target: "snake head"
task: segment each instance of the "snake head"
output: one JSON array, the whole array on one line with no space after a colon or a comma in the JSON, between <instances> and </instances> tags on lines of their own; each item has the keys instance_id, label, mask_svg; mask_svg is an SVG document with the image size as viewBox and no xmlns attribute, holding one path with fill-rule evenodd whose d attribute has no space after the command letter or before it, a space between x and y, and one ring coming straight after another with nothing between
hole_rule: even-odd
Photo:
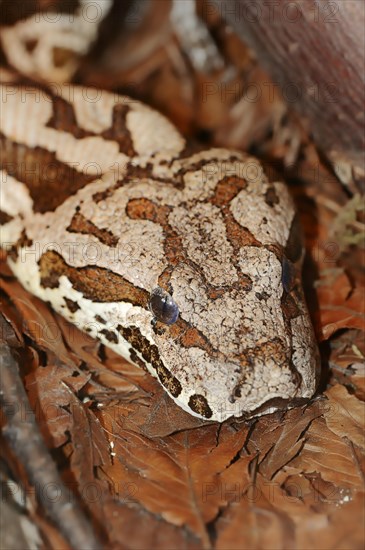
<instances>
[{"instance_id":1,"label":"snake head","mask_svg":"<svg viewBox=\"0 0 365 550\"><path fill-rule=\"evenodd\" d=\"M161 202L161 189L156 194L160 201L137 198L130 198L126 211L133 220L149 220L156 229L156 241L161 243L161 269L150 283L149 309L152 319L152 332L145 328L145 333L153 346L153 354L147 353L147 367L160 381L175 401L188 412L204 418L221 421L231 416L251 415L268 405L285 403L296 398L308 398L315 392L318 364L318 354L301 287L301 268L303 253L300 228L288 190L282 183L269 183L261 170L254 170L255 176L249 177L248 166L252 167L257 161L251 159L226 162L224 174L215 174L208 161L185 166L184 188L178 192L164 189L165 197ZM156 261L158 247L151 243ZM199 187L198 182L204 179L207 185ZM211 177L207 178L207 164Z\"/></svg>"}]
</instances>

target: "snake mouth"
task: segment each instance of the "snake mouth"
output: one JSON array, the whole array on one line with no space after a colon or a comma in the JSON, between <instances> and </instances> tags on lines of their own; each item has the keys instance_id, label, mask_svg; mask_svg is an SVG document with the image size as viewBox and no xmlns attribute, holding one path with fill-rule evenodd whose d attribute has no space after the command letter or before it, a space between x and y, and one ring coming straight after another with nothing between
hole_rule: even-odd
<instances>
[{"instance_id":1,"label":"snake mouth","mask_svg":"<svg viewBox=\"0 0 365 550\"><path fill-rule=\"evenodd\" d=\"M232 416L247 418L262 414L270 413L279 408L285 408L291 404L304 402L306 397L313 394L312 388L308 395L301 375L297 371L291 359L291 354L281 339L277 337L260 345L247 350L240 357L241 361L233 361L223 358L222 354L218 357L204 356L202 350L197 360L186 368L194 378L194 385L188 374L184 379L182 372L177 369L171 370L181 382L182 391L176 400L180 406L199 417L221 422Z\"/></svg>"}]
</instances>

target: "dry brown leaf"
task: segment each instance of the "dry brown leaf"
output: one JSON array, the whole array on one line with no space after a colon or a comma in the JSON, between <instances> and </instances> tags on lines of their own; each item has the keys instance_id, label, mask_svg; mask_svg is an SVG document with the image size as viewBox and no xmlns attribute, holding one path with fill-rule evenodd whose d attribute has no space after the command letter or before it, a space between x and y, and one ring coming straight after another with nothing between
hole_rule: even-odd
<instances>
[{"instance_id":1,"label":"dry brown leaf","mask_svg":"<svg viewBox=\"0 0 365 550\"><path fill-rule=\"evenodd\" d=\"M299 456L291 462L291 466L296 467L307 474L320 473L323 479L330 482L339 487L347 488L355 490L362 490L363 482L363 473L359 470L357 462L353 455L349 444L332 432L327 426L324 418L317 418L312 423L306 434L306 442Z\"/></svg>"},{"instance_id":2,"label":"dry brown leaf","mask_svg":"<svg viewBox=\"0 0 365 550\"><path fill-rule=\"evenodd\" d=\"M330 358L332 366L336 368L338 367L345 369L353 364L362 362L365 366L365 334L360 330L347 330L339 334L330 342L331 348Z\"/></svg>"},{"instance_id":3,"label":"dry brown leaf","mask_svg":"<svg viewBox=\"0 0 365 550\"><path fill-rule=\"evenodd\" d=\"M346 328L350 328L359 329L365 332L365 287L359 287L352 288L349 279L345 273L341 270L336 269L323 273L324 277L317 283L317 291L320 308L320 315L322 330L322 336L323 340L329 339L336 331Z\"/></svg>"},{"instance_id":4,"label":"dry brown leaf","mask_svg":"<svg viewBox=\"0 0 365 550\"><path fill-rule=\"evenodd\" d=\"M111 459L107 435L93 412L88 410L87 406L83 405L71 391L68 387L69 402L72 409L72 417L73 421L70 427L70 433L73 451L70 460L70 472L72 476L77 482L77 490L84 502L93 513L98 515L104 526L106 520L103 516L103 503L106 499L110 498L107 483L99 480L95 474L97 467L107 465L111 463Z\"/></svg>"},{"instance_id":5,"label":"dry brown leaf","mask_svg":"<svg viewBox=\"0 0 365 550\"><path fill-rule=\"evenodd\" d=\"M63 365L47 365L49 366L39 368L30 374L25 378L25 382L30 402L32 409L35 413L37 420L48 445L53 448L62 445L68 438L66 434L73 422L72 411L70 408L70 394L69 385L73 387L76 392L80 389L87 383L90 376Z\"/></svg>"},{"instance_id":6,"label":"dry brown leaf","mask_svg":"<svg viewBox=\"0 0 365 550\"><path fill-rule=\"evenodd\" d=\"M300 451L304 443L304 435L311 422L316 418L322 414L322 406L320 401L313 403L309 408L298 408L287 411L284 415L277 413L260 418L257 422L251 435L248 447L251 453L255 452L260 454L259 461L259 471L268 479L273 478L277 472L295 457Z\"/></svg>"},{"instance_id":7,"label":"dry brown leaf","mask_svg":"<svg viewBox=\"0 0 365 550\"><path fill-rule=\"evenodd\" d=\"M153 515L143 508L137 506L128 495L126 497L115 500L110 499L105 502L104 511L108 533L108 550L120 550L124 549L147 550L157 549L174 550L201 550L203 547L200 540L186 528L181 528L171 524L166 521L160 516ZM133 491L132 485L129 491ZM211 548L210 544L207 548Z\"/></svg>"},{"instance_id":8,"label":"dry brown leaf","mask_svg":"<svg viewBox=\"0 0 365 550\"><path fill-rule=\"evenodd\" d=\"M95 369L97 371L103 368L102 362L98 356L98 351L101 344L96 340L89 336L87 333L83 332L56 313L54 315L54 319L57 325L58 330L68 348L68 355L75 358L75 362L81 360L88 364L91 370Z\"/></svg>"},{"instance_id":9,"label":"dry brown leaf","mask_svg":"<svg viewBox=\"0 0 365 550\"><path fill-rule=\"evenodd\" d=\"M0 318L0 341L8 343L10 347L19 347L21 343L24 344L24 341L22 333L21 324L19 317L9 303L4 302L4 300L0 300L1 311Z\"/></svg>"},{"instance_id":10,"label":"dry brown leaf","mask_svg":"<svg viewBox=\"0 0 365 550\"><path fill-rule=\"evenodd\" d=\"M315 548L319 550L359 550L363 548L364 537L362 528L364 515L364 493L359 492L352 498L345 495L343 499L339 499L327 515L321 514L317 516L309 511L303 518L299 518L298 525L297 544L297 548Z\"/></svg>"},{"instance_id":11,"label":"dry brown leaf","mask_svg":"<svg viewBox=\"0 0 365 550\"><path fill-rule=\"evenodd\" d=\"M365 404L353 396L349 394L345 387L338 384L325 392L329 401L329 405L324 414L327 426L330 430L340 437L344 437L365 450Z\"/></svg>"},{"instance_id":12,"label":"dry brown leaf","mask_svg":"<svg viewBox=\"0 0 365 550\"><path fill-rule=\"evenodd\" d=\"M7 294L22 317L23 324L22 328L24 333L32 339L41 349L50 350L54 353L55 357L59 358L62 362L71 363L71 358L65 346L62 335L57 322L56 316L45 303L30 294L16 281L8 281L4 279L0 279L0 286Z\"/></svg>"},{"instance_id":13,"label":"dry brown leaf","mask_svg":"<svg viewBox=\"0 0 365 550\"><path fill-rule=\"evenodd\" d=\"M340 549L347 550L361 547L361 530L355 531L348 526L350 522L335 529L337 521L343 522L344 517L353 518L360 522L363 512L363 505L359 494L355 497L354 501L346 495L343 500L336 500L335 505L326 505L325 509L316 509L320 503L318 496L309 482L304 477L298 485L296 480L291 480L287 487L282 487L277 483L269 481L258 474L256 480L238 502L235 502L217 522L217 528L218 536L216 546L217 550L233 550L250 549L277 550L297 548Z\"/></svg>"},{"instance_id":14,"label":"dry brown leaf","mask_svg":"<svg viewBox=\"0 0 365 550\"><path fill-rule=\"evenodd\" d=\"M152 513L160 515L167 521L175 525L186 526L204 541L209 541L205 525L214 519L223 503L219 491L211 490L219 486L219 475L228 468L244 444L247 434L247 429L236 430L230 425L220 426L216 424L175 434L164 439L148 439L140 434L122 429L118 429L118 423L114 421L113 439L116 456L113 467L104 472L109 478L133 484L136 489L134 497L141 505Z\"/></svg>"},{"instance_id":15,"label":"dry brown leaf","mask_svg":"<svg viewBox=\"0 0 365 550\"><path fill-rule=\"evenodd\" d=\"M247 491L252 484L250 473L250 467L255 458L251 455L242 454L227 468L219 475L218 485L211 485L206 491L208 495L218 493L221 501L221 509L225 508L228 503L235 502L239 502L242 497Z\"/></svg>"},{"instance_id":16,"label":"dry brown leaf","mask_svg":"<svg viewBox=\"0 0 365 550\"><path fill-rule=\"evenodd\" d=\"M340 500L345 496L352 493L347 489L340 489L332 483L323 480L320 474L304 474L296 468L289 466L282 469L275 479L278 484L285 492L285 494L293 500L297 499L305 504L310 509L319 513L324 512L326 513L332 510L333 505L337 505Z\"/></svg>"},{"instance_id":17,"label":"dry brown leaf","mask_svg":"<svg viewBox=\"0 0 365 550\"><path fill-rule=\"evenodd\" d=\"M295 548L295 526L292 518L281 510L278 500L281 491L277 484L264 479L258 474L256 481L247 487L247 491L243 494L238 502L233 503L227 512L217 522L218 535L216 545L217 550L263 549L278 549ZM299 509L297 513L301 514L306 507L298 500L294 505Z\"/></svg>"},{"instance_id":18,"label":"dry brown leaf","mask_svg":"<svg viewBox=\"0 0 365 550\"><path fill-rule=\"evenodd\" d=\"M142 369L131 364L110 350L104 349L105 358L102 363L99 357L93 355L88 363L93 369L93 379L101 388L93 384L87 389L87 393L100 405L108 407L108 414L114 414L112 407L116 404L118 417L123 424L124 429L135 431L139 431L148 437L163 437L182 430L195 428L210 423L189 414L176 405L174 401L168 396L156 379ZM86 361L89 345L87 350L79 347L83 340L75 333L72 346Z\"/></svg>"},{"instance_id":19,"label":"dry brown leaf","mask_svg":"<svg viewBox=\"0 0 365 550\"><path fill-rule=\"evenodd\" d=\"M163 437L177 432L211 424L211 423L199 418L193 416L177 406L175 403L160 386L157 381L154 381L153 396L141 403L141 401L136 399L128 405L128 414L124 419L123 428L139 431L146 436L152 438L159 437Z\"/></svg>"}]
</instances>

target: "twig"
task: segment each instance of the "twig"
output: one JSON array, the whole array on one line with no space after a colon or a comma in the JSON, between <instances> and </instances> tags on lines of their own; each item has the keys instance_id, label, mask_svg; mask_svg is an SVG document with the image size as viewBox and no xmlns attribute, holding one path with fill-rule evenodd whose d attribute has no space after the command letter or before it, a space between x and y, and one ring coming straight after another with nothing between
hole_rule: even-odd
<instances>
[{"instance_id":1,"label":"twig","mask_svg":"<svg viewBox=\"0 0 365 550\"><path fill-rule=\"evenodd\" d=\"M98 541L88 520L76 502L71 490L65 486L43 440L18 371L18 366L7 344L0 343L0 364L1 368L0 383L0 403L4 408L7 423L3 431L4 435L15 454L25 468L31 484L35 487L38 500L72 548L76 550L98 550L103 546Z\"/></svg>"}]
</instances>

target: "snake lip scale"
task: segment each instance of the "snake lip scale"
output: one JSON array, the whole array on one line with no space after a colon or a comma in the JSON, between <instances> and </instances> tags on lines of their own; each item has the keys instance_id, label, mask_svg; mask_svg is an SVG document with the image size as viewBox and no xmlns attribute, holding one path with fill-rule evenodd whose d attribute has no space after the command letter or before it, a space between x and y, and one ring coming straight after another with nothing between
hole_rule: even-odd
<instances>
[{"instance_id":1,"label":"snake lip scale","mask_svg":"<svg viewBox=\"0 0 365 550\"><path fill-rule=\"evenodd\" d=\"M318 376L318 352L303 295L300 276L303 256L299 224L290 195L284 183L268 180L258 160L239 151L213 148L191 154L183 137L166 118L141 103L116 94L69 85L49 91L4 85L2 91L1 146L2 150L1 223L1 244L9 250L8 262L17 278L29 292L50 303L57 312L157 378L174 401L189 413L210 420L223 421L232 416L250 415L314 395Z\"/></svg>"}]
</instances>

